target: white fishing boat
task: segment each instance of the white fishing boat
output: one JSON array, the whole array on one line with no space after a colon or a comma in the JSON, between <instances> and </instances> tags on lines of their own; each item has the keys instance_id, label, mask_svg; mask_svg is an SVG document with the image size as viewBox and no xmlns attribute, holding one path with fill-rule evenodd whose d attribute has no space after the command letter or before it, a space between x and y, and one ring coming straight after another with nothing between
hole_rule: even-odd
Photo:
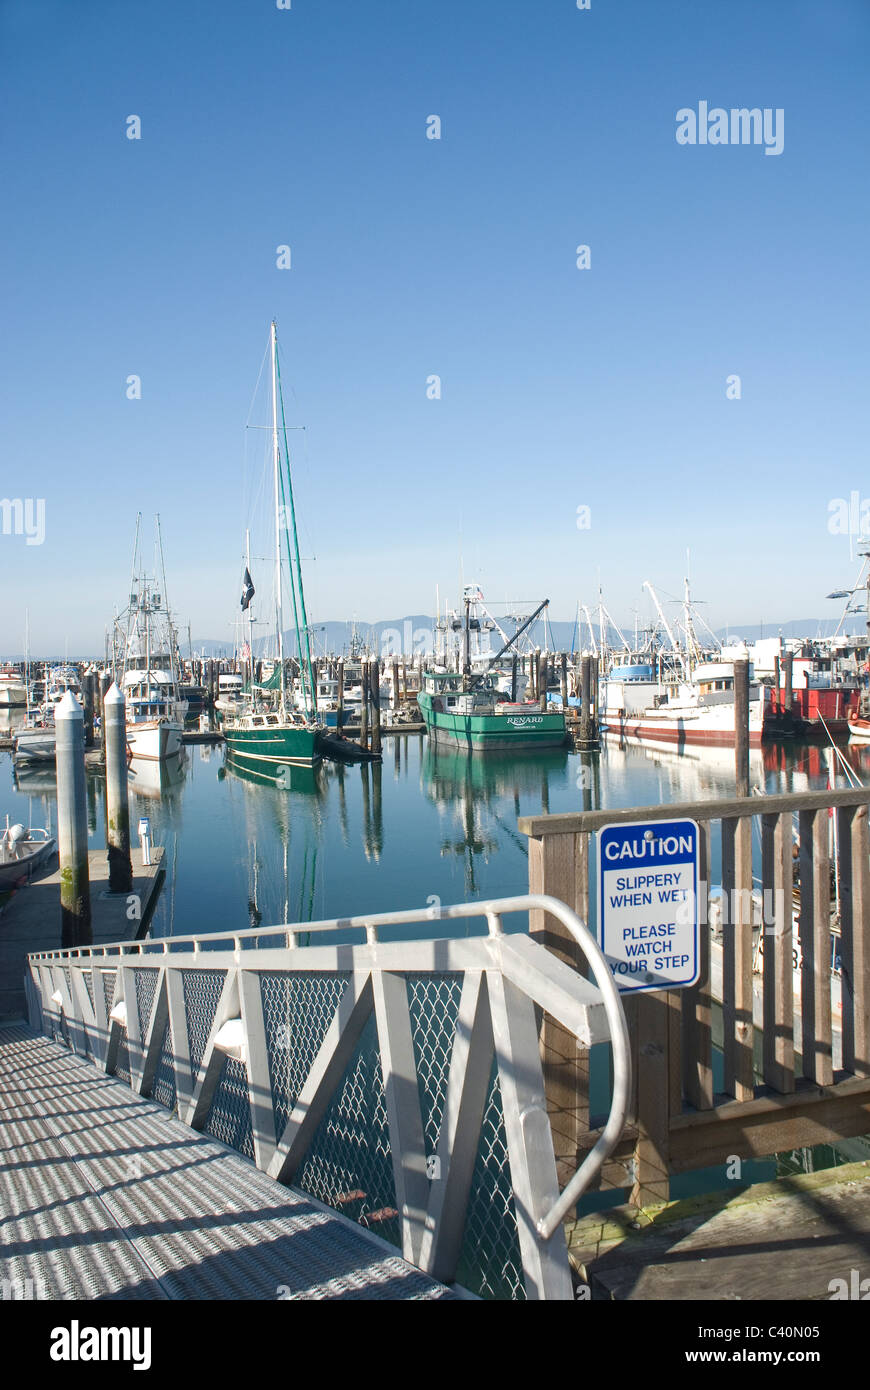
<instances>
[{"instance_id":1,"label":"white fishing boat","mask_svg":"<svg viewBox=\"0 0 870 1390\"><path fill-rule=\"evenodd\" d=\"M0 668L0 706L24 706L27 702L27 690L26 681L17 670L9 666Z\"/></svg>"},{"instance_id":2,"label":"white fishing boat","mask_svg":"<svg viewBox=\"0 0 870 1390\"><path fill-rule=\"evenodd\" d=\"M654 703L638 713L611 711L607 717L607 731L627 739L653 740L659 743L733 746L735 739L734 661L711 661L698 664L687 679L666 687ZM752 683L752 672L750 668L749 713L749 746L761 746L766 706L770 699L770 688Z\"/></svg>"},{"instance_id":3,"label":"white fishing boat","mask_svg":"<svg viewBox=\"0 0 870 1390\"><path fill-rule=\"evenodd\" d=\"M181 695L177 637L168 607L159 518L155 518L161 575L159 580L142 572L139 551L140 515L137 519L130 601L123 615L116 622L116 633L123 642L123 666L122 687L126 702L127 743L132 757L160 761L176 756L180 752L187 702Z\"/></svg>"},{"instance_id":4,"label":"white fishing boat","mask_svg":"<svg viewBox=\"0 0 870 1390\"><path fill-rule=\"evenodd\" d=\"M238 713L246 707L250 699L244 692L245 681L241 675L231 673L219 674L218 681L218 693L215 700L215 708L223 714L231 714Z\"/></svg>"},{"instance_id":5,"label":"white fishing boat","mask_svg":"<svg viewBox=\"0 0 870 1390\"><path fill-rule=\"evenodd\" d=\"M10 825L8 816L5 830L0 838L0 892L17 887L28 881L36 869L47 862L56 849L56 842L45 829L26 828L21 824Z\"/></svg>"}]
</instances>

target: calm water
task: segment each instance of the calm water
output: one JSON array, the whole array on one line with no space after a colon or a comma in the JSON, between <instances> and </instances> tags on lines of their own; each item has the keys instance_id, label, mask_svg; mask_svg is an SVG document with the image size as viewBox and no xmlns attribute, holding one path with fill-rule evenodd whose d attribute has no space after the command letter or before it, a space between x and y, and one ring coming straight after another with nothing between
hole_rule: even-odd
<instances>
[{"instance_id":1,"label":"calm water","mask_svg":"<svg viewBox=\"0 0 870 1390\"><path fill-rule=\"evenodd\" d=\"M704 749L693 754L608 744L597 754L553 752L526 759L469 756L430 748L422 735L387 739L382 766L325 764L313 772L293 772L289 787L281 789L225 765L223 749L190 745L176 766L133 765L130 775L131 822L149 816L154 843L164 846L167 876L151 929L155 935L176 935L424 906L435 895L443 904L527 892L527 842L516 826L519 815L709 799L734 793L733 751ZM751 785L767 792L826 787L835 755L823 748L793 745L752 751ZM0 813L34 826L56 825L54 767L16 772L8 752L0 755ZM90 846L105 845L104 783L99 774L88 772ZM862 780L870 783L870 748L849 748L843 752ZM709 1172L674 1181L675 1195L708 1189L717 1176ZM771 1163L744 1164L745 1182L775 1175Z\"/></svg>"},{"instance_id":2,"label":"calm water","mask_svg":"<svg viewBox=\"0 0 870 1390\"><path fill-rule=\"evenodd\" d=\"M477 757L431 749L422 735L387 739L383 765L323 765L315 771L293 770L289 787L282 790L226 765L222 748L189 745L180 762L168 767L135 763L130 774L131 822L149 816L154 843L164 847L168 878L152 924L155 935L172 935L391 910L422 906L434 895L446 903L527 892L527 842L516 826L519 815L709 799L733 793L733 752L705 749L694 755L609 744L596 754L549 752L530 759ZM798 791L827 785L831 753L816 747L794 746L752 751L751 782L758 789ZM0 812L30 825L56 825L54 767L15 771L9 753L0 753ZM90 846L95 849L105 845L104 781L97 773L88 773ZM845 751L862 780L870 781L870 747Z\"/></svg>"}]
</instances>

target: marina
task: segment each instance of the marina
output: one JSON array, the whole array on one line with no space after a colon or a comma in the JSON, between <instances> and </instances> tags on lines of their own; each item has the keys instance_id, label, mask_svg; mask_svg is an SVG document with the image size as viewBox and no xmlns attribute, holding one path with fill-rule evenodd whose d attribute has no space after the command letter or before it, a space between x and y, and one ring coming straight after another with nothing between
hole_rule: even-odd
<instances>
[{"instance_id":1,"label":"marina","mask_svg":"<svg viewBox=\"0 0 870 1390\"><path fill-rule=\"evenodd\" d=\"M433 16L399 4L241 4L54 7L9 0L2 10L9 286L1 344L6 491L0 519L0 1287L35 1365L89 1362L164 1376L183 1351L216 1383L299 1368L291 1303L360 1305L369 1344L375 1303L450 1304L566 1304L599 1362L622 1333L666 1381L689 1362L812 1364L828 1378L853 1372L863 1344L859 1303L870 1299L870 499L863 497L866 396L863 92L870 28L853 0L826 7L707 6L451 4ZM186 1307L241 1303L242 1334L192 1327Z\"/></svg>"}]
</instances>

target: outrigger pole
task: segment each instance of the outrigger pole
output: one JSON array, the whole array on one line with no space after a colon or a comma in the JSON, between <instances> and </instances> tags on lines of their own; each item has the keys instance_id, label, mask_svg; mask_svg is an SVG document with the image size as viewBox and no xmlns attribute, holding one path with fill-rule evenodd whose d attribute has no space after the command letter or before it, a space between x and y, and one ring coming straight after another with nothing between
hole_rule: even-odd
<instances>
[{"instance_id":1,"label":"outrigger pole","mask_svg":"<svg viewBox=\"0 0 870 1390\"><path fill-rule=\"evenodd\" d=\"M487 670L515 643L517 639L536 619L539 615L549 604L549 599L545 599L534 612L492 658L488 661ZM474 678L467 689L473 690L480 680L482 680L486 672L484 671Z\"/></svg>"}]
</instances>

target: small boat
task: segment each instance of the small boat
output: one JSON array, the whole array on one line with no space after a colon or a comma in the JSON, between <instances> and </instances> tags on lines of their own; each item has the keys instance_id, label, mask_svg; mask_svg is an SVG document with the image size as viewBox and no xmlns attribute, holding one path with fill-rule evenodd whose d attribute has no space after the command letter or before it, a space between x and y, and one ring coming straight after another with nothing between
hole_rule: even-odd
<instances>
[{"instance_id":1,"label":"small boat","mask_svg":"<svg viewBox=\"0 0 870 1390\"><path fill-rule=\"evenodd\" d=\"M25 762L54 762L56 755L56 731L53 723L44 722L30 726L13 734L13 759L16 763Z\"/></svg>"},{"instance_id":2,"label":"small boat","mask_svg":"<svg viewBox=\"0 0 870 1390\"><path fill-rule=\"evenodd\" d=\"M8 825L8 816L6 828L0 839L0 890L9 890L29 881L35 869L47 862L56 849L56 841L48 835L47 830L34 828L26 829L22 824Z\"/></svg>"},{"instance_id":3,"label":"small boat","mask_svg":"<svg viewBox=\"0 0 870 1390\"><path fill-rule=\"evenodd\" d=\"M27 687L25 681L17 670L8 666L0 669L0 706L24 706L27 701Z\"/></svg>"},{"instance_id":4,"label":"small boat","mask_svg":"<svg viewBox=\"0 0 870 1390\"><path fill-rule=\"evenodd\" d=\"M870 742L870 717L859 714L856 708L849 711L847 723L850 741L859 742Z\"/></svg>"},{"instance_id":5,"label":"small boat","mask_svg":"<svg viewBox=\"0 0 870 1390\"><path fill-rule=\"evenodd\" d=\"M331 731L320 736L320 748L323 757L336 761L347 762L382 761L382 755L371 751L365 748L359 743Z\"/></svg>"}]
</instances>

